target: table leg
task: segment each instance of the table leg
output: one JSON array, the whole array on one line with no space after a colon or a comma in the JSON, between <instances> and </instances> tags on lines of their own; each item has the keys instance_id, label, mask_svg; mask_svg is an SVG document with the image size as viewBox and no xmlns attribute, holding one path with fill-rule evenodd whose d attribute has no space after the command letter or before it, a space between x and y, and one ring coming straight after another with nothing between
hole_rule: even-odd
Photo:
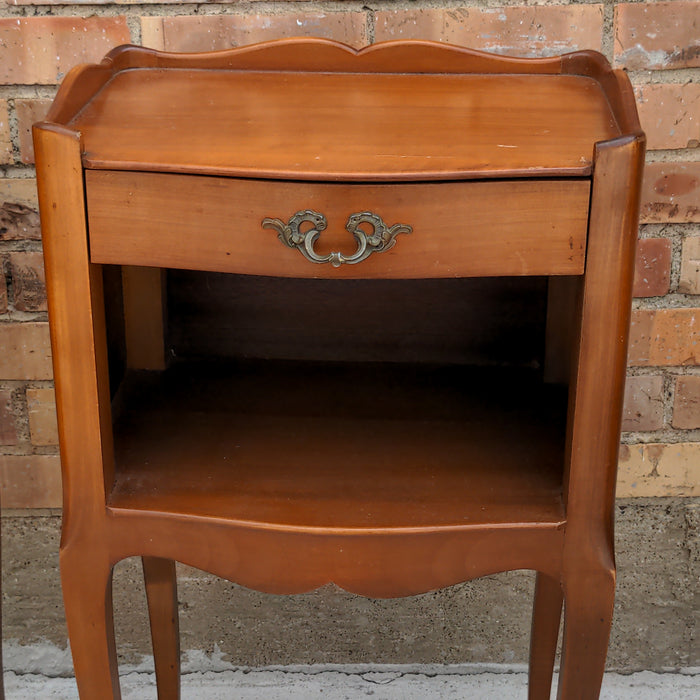
<instances>
[{"instance_id":1,"label":"table leg","mask_svg":"<svg viewBox=\"0 0 700 700\"><path fill-rule=\"evenodd\" d=\"M81 700L120 700L120 693L113 621L112 590L112 567L87 547L76 546L67 551L61 551L61 576L66 616L76 679Z\"/></svg>"},{"instance_id":2,"label":"table leg","mask_svg":"<svg viewBox=\"0 0 700 700\"><path fill-rule=\"evenodd\" d=\"M560 580L537 571L531 634L528 695L529 700L549 700L560 625L563 599L563 595Z\"/></svg>"},{"instance_id":3,"label":"table leg","mask_svg":"<svg viewBox=\"0 0 700 700\"><path fill-rule=\"evenodd\" d=\"M180 653L175 562L168 559L143 556L142 560L149 614L159 700L178 700L180 696Z\"/></svg>"},{"instance_id":4,"label":"table leg","mask_svg":"<svg viewBox=\"0 0 700 700\"><path fill-rule=\"evenodd\" d=\"M615 571L602 570L575 574L565 577L564 586L565 606L562 657L558 695L558 700L598 700L603 677L613 615Z\"/></svg>"}]
</instances>

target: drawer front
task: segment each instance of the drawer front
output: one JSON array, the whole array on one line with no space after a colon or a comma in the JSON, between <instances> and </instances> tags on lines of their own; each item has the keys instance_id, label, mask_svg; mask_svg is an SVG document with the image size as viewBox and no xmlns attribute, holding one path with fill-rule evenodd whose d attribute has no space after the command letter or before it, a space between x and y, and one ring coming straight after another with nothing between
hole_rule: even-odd
<instances>
[{"instance_id":1,"label":"drawer front","mask_svg":"<svg viewBox=\"0 0 700 700\"><path fill-rule=\"evenodd\" d=\"M512 275L572 275L583 274L590 184L585 180L552 180L385 184L315 183L233 179L191 175L88 170L86 176L91 262L205 270L273 276L335 278L425 278ZM315 227L319 233L313 242L303 235ZM359 222L351 216L368 212Z\"/></svg>"}]
</instances>

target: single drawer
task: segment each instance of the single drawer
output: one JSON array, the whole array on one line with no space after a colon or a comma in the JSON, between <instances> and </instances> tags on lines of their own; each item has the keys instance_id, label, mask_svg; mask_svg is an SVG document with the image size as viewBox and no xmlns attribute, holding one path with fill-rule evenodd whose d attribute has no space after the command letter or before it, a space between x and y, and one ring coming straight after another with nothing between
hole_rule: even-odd
<instances>
[{"instance_id":1,"label":"single drawer","mask_svg":"<svg viewBox=\"0 0 700 700\"><path fill-rule=\"evenodd\" d=\"M180 174L87 170L86 179L91 262L194 269L273 276L340 278L423 278L512 275L574 275L583 273L590 183L582 179L376 184L326 183L236 179Z\"/></svg>"}]
</instances>

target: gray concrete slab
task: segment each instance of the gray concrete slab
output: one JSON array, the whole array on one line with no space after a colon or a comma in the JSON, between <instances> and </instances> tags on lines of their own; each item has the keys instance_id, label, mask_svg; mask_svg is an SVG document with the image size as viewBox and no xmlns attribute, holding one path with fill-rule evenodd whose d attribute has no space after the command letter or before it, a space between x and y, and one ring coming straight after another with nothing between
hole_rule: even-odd
<instances>
[{"instance_id":1,"label":"gray concrete slab","mask_svg":"<svg viewBox=\"0 0 700 700\"><path fill-rule=\"evenodd\" d=\"M445 700L514 700L526 698L527 675L522 672L479 672L473 667L445 667L417 666L395 667L369 666L364 668L312 666L308 667L282 667L254 670L241 669L230 671L185 674L182 679L183 700L271 700L351 700L368 697L378 700L425 700L430 697ZM700 696L700 675L695 672L659 674L645 671L628 675L606 674L600 700L697 700ZM37 675L16 675L10 672L5 675L7 700L31 698L35 700L78 700L74 678L49 678ZM157 696L153 674L129 673L121 677L123 700L152 700Z\"/></svg>"}]
</instances>

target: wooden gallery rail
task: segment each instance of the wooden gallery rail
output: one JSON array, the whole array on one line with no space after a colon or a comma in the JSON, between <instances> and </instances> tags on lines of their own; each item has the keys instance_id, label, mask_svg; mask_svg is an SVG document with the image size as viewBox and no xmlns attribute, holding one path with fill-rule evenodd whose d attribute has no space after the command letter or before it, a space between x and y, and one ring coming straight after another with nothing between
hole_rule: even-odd
<instances>
[{"instance_id":1,"label":"wooden gallery rail","mask_svg":"<svg viewBox=\"0 0 700 700\"><path fill-rule=\"evenodd\" d=\"M71 647L81 699L119 698L111 603L112 568L123 557L142 556L160 699L180 696L175 560L261 591L282 594L307 591L330 582L365 596L408 596L509 569L537 571L530 663L530 698L548 698L563 602L565 613L560 699L599 697L614 599L613 505L644 142L628 78L594 51L538 60L504 58L431 42L389 42L359 50L321 39L297 39L205 54L174 55L128 46L113 50L99 65L79 66L66 77L46 120L34 128L63 468L64 502L61 571ZM519 284L501 305L517 303L523 288L542 290L537 361L500 357L497 342L472 366L483 325L517 323L520 314L492 308L480 317L468 310L483 302L462 293L463 285ZM208 326L189 326L180 284L239 290L200 301Z\"/></svg>"}]
</instances>

